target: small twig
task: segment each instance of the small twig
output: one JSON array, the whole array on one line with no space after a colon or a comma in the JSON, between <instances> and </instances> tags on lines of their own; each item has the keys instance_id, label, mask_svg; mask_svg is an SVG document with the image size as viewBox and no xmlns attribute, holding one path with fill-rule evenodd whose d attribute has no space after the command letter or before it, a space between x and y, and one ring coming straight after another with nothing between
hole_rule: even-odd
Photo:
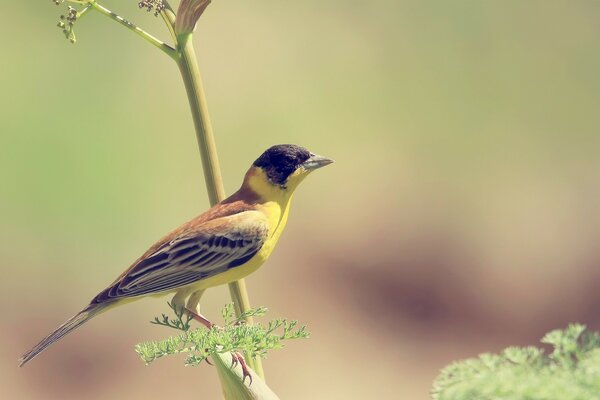
<instances>
[{"instance_id":1,"label":"small twig","mask_svg":"<svg viewBox=\"0 0 600 400\"><path fill-rule=\"evenodd\" d=\"M178 52L173 47L150 34L124 18L95 1L89 2L93 8L97 11L127 28L141 37L164 52L170 57L176 61L178 58Z\"/></svg>"},{"instance_id":2,"label":"small twig","mask_svg":"<svg viewBox=\"0 0 600 400\"><path fill-rule=\"evenodd\" d=\"M177 37L174 28L176 17L175 13L173 9L167 0L163 0L163 4L165 7L160 13L161 16L170 33L174 43L177 43Z\"/></svg>"}]
</instances>

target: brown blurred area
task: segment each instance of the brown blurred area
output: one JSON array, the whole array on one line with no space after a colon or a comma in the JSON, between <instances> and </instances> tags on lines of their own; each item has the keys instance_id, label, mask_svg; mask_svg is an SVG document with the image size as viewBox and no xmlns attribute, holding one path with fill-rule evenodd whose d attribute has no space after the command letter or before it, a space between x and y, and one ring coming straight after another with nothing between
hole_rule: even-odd
<instances>
[{"instance_id":1,"label":"brown blurred area","mask_svg":"<svg viewBox=\"0 0 600 400\"><path fill-rule=\"evenodd\" d=\"M282 399L425 399L439 369L454 360L517 345L534 345L545 332L576 321L600 330L600 250L600 112L600 54L599 3L591 1L374 1L369 3L336 0L325 2L212 2L195 37L228 192L235 190L249 164L267 147L276 143L298 143L337 162L308 178L296 195L287 229L270 261L247 280L252 304L268 306L269 316L296 319L308 325L311 339L290 343L264 360L268 383ZM142 300L100 316L55 345L21 370L16 359L95 295L164 233L208 207L189 110L175 66L154 48L97 14L77 23L78 44L71 47L51 25L61 11L51 4L10 3L8 15L29 16L0 26L5 57L0 62L0 182L0 256L1 264L0 399L77 399L220 398L214 367L184 368L182 358L170 357L145 367L132 349L140 341L165 337L169 332L147 322L166 310L165 299ZM136 3L106 2L111 7L164 38L168 37L159 20L139 11ZM214 320L229 298L226 287L207 292L202 309Z\"/></svg>"}]
</instances>

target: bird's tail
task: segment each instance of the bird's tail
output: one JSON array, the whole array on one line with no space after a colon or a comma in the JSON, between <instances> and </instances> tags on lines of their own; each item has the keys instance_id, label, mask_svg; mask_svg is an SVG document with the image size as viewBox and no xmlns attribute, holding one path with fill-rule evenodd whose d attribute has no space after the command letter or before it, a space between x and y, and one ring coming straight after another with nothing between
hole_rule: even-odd
<instances>
[{"instance_id":1,"label":"bird's tail","mask_svg":"<svg viewBox=\"0 0 600 400\"><path fill-rule=\"evenodd\" d=\"M106 309L105 305L101 304L93 304L95 305L90 305L75 315L65 322L26 353L19 359L20 366L22 366L34 358L52 344L100 313Z\"/></svg>"}]
</instances>

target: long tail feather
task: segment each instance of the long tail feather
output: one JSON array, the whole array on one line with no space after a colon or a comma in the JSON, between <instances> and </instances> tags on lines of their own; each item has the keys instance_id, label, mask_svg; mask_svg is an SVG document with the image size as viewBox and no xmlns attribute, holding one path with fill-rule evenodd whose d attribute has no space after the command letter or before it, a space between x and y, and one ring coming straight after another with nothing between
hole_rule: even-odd
<instances>
[{"instance_id":1,"label":"long tail feather","mask_svg":"<svg viewBox=\"0 0 600 400\"><path fill-rule=\"evenodd\" d=\"M75 315L65 322L26 353L19 359L20 366L22 366L34 358L49 346L86 322L103 311L104 307L101 305L92 305L94 306L89 306Z\"/></svg>"}]
</instances>

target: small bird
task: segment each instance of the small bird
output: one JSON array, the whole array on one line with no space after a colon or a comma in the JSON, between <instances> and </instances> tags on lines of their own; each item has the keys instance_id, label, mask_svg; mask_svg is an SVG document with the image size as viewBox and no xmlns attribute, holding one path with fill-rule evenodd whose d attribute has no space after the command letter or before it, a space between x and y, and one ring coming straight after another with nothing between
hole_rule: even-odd
<instances>
[{"instance_id":1,"label":"small bird","mask_svg":"<svg viewBox=\"0 0 600 400\"><path fill-rule=\"evenodd\" d=\"M147 296L159 296L174 293L172 304L179 309L185 309L196 319L208 327L213 325L199 313L199 301L204 291L208 288L238 280L257 270L271 254L287 222L291 198L299 183L311 172L334 161L312 153L300 146L285 144L270 147L255 161L245 175L242 185L238 191L200 215L171 232L152 246L108 287L95 296L85 308L64 323L25 354L19 359L21 367L35 357L53 343L94 317L116 306Z\"/></svg>"}]
</instances>

